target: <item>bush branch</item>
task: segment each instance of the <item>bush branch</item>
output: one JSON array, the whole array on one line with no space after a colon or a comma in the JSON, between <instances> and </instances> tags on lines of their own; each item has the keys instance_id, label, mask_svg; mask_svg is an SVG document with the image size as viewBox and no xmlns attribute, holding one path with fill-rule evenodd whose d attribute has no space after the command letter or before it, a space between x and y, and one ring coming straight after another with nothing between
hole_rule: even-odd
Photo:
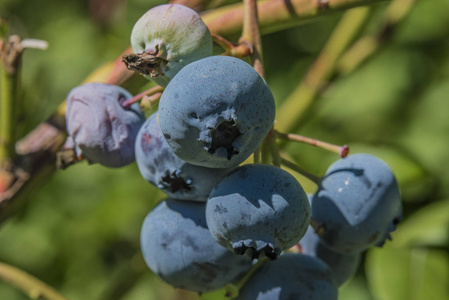
<instances>
[{"instance_id":1,"label":"bush branch","mask_svg":"<svg viewBox=\"0 0 449 300\"><path fill-rule=\"evenodd\" d=\"M50 286L36 278L25 272L15 267L0 262L0 279L11 284L21 290L26 294L32 299L62 300L67 300L67 299Z\"/></svg>"},{"instance_id":2,"label":"bush branch","mask_svg":"<svg viewBox=\"0 0 449 300\"><path fill-rule=\"evenodd\" d=\"M304 21L338 11L346 10L350 8L369 5L378 2L384 2L387 0L263 0L257 2L258 17L260 30L262 34L274 32L294 27L304 22ZM230 5L209 11L204 12L201 16L211 32L224 36L232 35L241 33L244 16L243 6L242 2L237 4Z\"/></svg>"}]
</instances>

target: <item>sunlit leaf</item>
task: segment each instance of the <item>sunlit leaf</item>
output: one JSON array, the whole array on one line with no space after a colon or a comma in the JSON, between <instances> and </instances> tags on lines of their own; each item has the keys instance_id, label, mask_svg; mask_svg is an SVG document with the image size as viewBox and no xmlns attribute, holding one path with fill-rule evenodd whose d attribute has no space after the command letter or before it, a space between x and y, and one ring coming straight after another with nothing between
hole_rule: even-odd
<instances>
[{"instance_id":1,"label":"sunlit leaf","mask_svg":"<svg viewBox=\"0 0 449 300\"><path fill-rule=\"evenodd\" d=\"M449 256L447 252L443 250L430 249L414 247L415 248L400 248L386 247L385 249L375 248L371 249L368 253L366 263L366 273L371 291L376 300L445 300L449 299L448 279L449 277Z\"/></svg>"}]
</instances>

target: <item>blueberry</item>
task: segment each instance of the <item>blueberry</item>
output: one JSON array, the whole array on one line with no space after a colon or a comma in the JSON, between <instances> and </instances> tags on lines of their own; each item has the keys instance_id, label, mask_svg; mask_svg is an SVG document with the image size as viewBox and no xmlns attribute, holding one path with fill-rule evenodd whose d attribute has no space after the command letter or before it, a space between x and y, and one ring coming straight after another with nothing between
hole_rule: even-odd
<instances>
[{"instance_id":1,"label":"blueberry","mask_svg":"<svg viewBox=\"0 0 449 300\"><path fill-rule=\"evenodd\" d=\"M330 268L320 260L314 257L300 254L287 253L282 255L275 261L270 261L261 266L253 275L240 291L236 300L298 300L302 299L311 300L336 300L338 296L338 289L334 282Z\"/></svg>"},{"instance_id":2,"label":"blueberry","mask_svg":"<svg viewBox=\"0 0 449 300\"><path fill-rule=\"evenodd\" d=\"M324 224L324 234L319 236L323 243L328 247L337 252L344 253L360 252L374 245L382 245L384 241L395 228L402 215L402 208L399 188L394 175L388 165L377 157L367 154L355 154L339 160L330 166L322 180L312 202L312 217L318 222Z\"/></svg>"},{"instance_id":3,"label":"blueberry","mask_svg":"<svg viewBox=\"0 0 449 300\"><path fill-rule=\"evenodd\" d=\"M133 49L134 55L130 55L124 56L124 60L128 67L143 74L146 78L154 81L158 84L165 87L181 68L190 63L199 59L212 55L212 39L209 30L198 14L193 10L185 6L177 4L164 4L152 8L143 15L136 23L133 28L131 35L131 44Z\"/></svg>"},{"instance_id":4,"label":"blueberry","mask_svg":"<svg viewBox=\"0 0 449 300\"><path fill-rule=\"evenodd\" d=\"M141 232L141 246L144 259L149 268L164 281L174 287L199 292L204 292L220 288L229 283L238 279L247 272L252 265L251 261L245 257L238 256L218 244L212 237L207 227L205 219L205 203L167 199L154 208L145 218Z\"/></svg>"},{"instance_id":5,"label":"blueberry","mask_svg":"<svg viewBox=\"0 0 449 300\"><path fill-rule=\"evenodd\" d=\"M334 252L321 243L319 237L310 225L308 230L304 237L299 242L300 247L303 254L319 258L331 268L334 279L337 286L340 286L351 278L356 272L360 262L361 253L356 253L346 254Z\"/></svg>"},{"instance_id":6,"label":"blueberry","mask_svg":"<svg viewBox=\"0 0 449 300\"><path fill-rule=\"evenodd\" d=\"M92 163L97 163L109 167L121 167L131 163L135 160L134 150L135 138L140 127L143 123L145 119L138 104L134 104L129 108L125 108L121 105L125 100L133 97L128 91L118 86L100 83L87 83L71 90L67 97L66 118L66 126L69 137L75 146L76 154L86 159Z\"/></svg>"},{"instance_id":7,"label":"blueberry","mask_svg":"<svg viewBox=\"0 0 449 300\"><path fill-rule=\"evenodd\" d=\"M272 93L266 83L250 65L237 58L221 56L212 56L192 63L183 68L168 85L161 98L159 106L159 122L163 133L176 155L189 163L209 167L219 168L234 167L241 163L253 153L272 127L275 115L275 105Z\"/></svg>"},{"instance_id":8,"label":"blueberry","mask_svg":"<svg viewBox=\"0 0 449 300\"><path fill-rule=\"evenodd\" d=\"M170 148L161 131L157 119L157 114L153 113L145 122L141 128L136 139L135 153L138 167L142 175L146 180L160 189L170 197L180 199L206 201L213 187L226 172L231 170L227 168L208 168L194 165L187 163L176 156Z\"/></svg>"},{"instance_id":9,"label":"blueberry","mask_svg":"<svg viewBox=\"0 0 449 300\"><path fill-rule=\"evenodd\" d=\"M262 255L275 260L282 250L287 249L297 244L307 230L310 220L310 207L307 196L301 186L291 174L277 167L269 165L244 165L227 174L213 189L207 202L206 209L206 217L208 226L213 236L222 245L239 254L247 255L254 259Z\"/></svg>"}]
</instances>

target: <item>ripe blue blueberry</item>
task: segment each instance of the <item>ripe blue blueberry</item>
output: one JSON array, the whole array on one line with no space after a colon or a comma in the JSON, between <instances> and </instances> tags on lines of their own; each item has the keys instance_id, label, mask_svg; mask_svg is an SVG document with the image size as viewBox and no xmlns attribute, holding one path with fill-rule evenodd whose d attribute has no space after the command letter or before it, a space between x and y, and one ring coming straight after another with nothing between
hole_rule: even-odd
<instances>
[{"instance_id":1,"label":"ripe blue blueberry","mask_svg":"<svg viewBox=\"0 0 449 300\"><path fill-rule=\"evenodd\" d=\"M206 201L213 187L230 169L224 168L209 168L193 165L185 162L175 155L165 139L160 129L157 119L157 114L153 113L145 122L140 129L136 139L135 153L138 167L142 175L146 180L160 189L170 197L180 199Z\"/></svg>"},{"instance_id":2,"label":"ripe blue blueberry","mask_svg":"<svg viewBox=\"0 0 449 300\"><path fill-rule=\"evenodd\" d=\"M198 14L194 10L179 4L164 4L152 8L143 15L135 24L131 34L131 43L134 55L124 55L124 60L128 67L143 74L147 79L151 79L158 84L165 87L181 68L192 62L208 56L212 55L212 39L209 30Z\"/></svg>"},{"instance_id":3,"label":"ripe blue blueberry","mask_svg":"<svg viewBox=\"0 0 449 300\"><path fill-rule=\"evenodd\" d=\"M189 163L208 167L219 168L234 167L241 163L253 153L272 127L275 115L275 105L273 96L267 84L249 64L237 58L222 56L212 56L192 63L183 68L173 79L164 91L159 104L159 122L163 133L176 155Z\"/></svg>"},{"instance_id":4,"label":"ripe blue blueberry","mask_svg":"<svg viewBox=\"0 0 449 300\"><path fill-rule=\"evenodd\" d=\"M339 160L330 166L321 182L312 202L312 217L324 226L324 234L320 235L322 242L328 247L336 252L345 253L360 252L374 245L382 245L385 240L395 228L402 216L402 208L399 188L394 175L388 165L377 157L367 154L355 154Z\"/></svg>"},{"instance_id":5,"label":"ripe blue blueberry","mask_svg":"<svg viewBox=\"0 0 449 300\"><path fill-rule=\"evenodd\" d=\"M307 196L301 186L291 174L277 167L269 165L244 165L227 174L213 189L207 202L206 209L207 224L214 238L222 245L232 250L236 253L256 258L262 255L274 260L282 251L296 245L307 230L310 220L310 207Z\"/></svg>"},{"instance_id":6,"label":"ripe blue blueberry","mask_svg":"<svg viewBox=\"0 0 449 300\"><path fill-rule=\"evenodd\" d=\"M322 244L319 237L311 226L310 226L304 237L300 240L299 244L301 249L301 253L321 259L324 262L331 268L334 279L337 286L340 286L351 278L357 270L359 263L360 263L361 253L354 253L348 254L338 253L333 251Z\"/></svg>"},{"instance_id":7,"label":"ripe blue blueberry","mask_svg":"<svg viewBox=\"0 0 449 300\"><path fill-rule=\"evenodd\" d=\"M97 163L109 167L121 167L131 163L135 160L134 150L135 138L140 127L143 123L145 119L138 104L134 104L129 108L123 108L122 103L133 96L128 91L118 86L100 83L87 83L71 90L67 98L66 117L66 126L69 137L75 146L76 154L81 157L86 159L91 163Z\"/></svg>"},{"instance_id":8,"label":"ripe blue blueberry","mask_svg":"<svg viewBox=\"0 0 449 300\"><path fill-rule=\"evenodd\" d=\"M248 271L252 264L248 258L236 255L218 244L212 237L207 227L205 219L205 203L167 199L154 208L147 216L144 221L141 232L141 247L144 259L149 268L164 281L174 287L199 292L204 292L220 288L229 283L237 280Z\"/></svg>"},{"instance_id":9,"label":"ripe blue blueberry","mask_svg":"<svg viewBox=\"0 0 449 300\"><path fill-rule=\"evenodd\" d=\"M336 300L338 297L338 289L334 282L330 268L320 260L314 257L301 254L286 253L282 255L275 261L268 261L258 269L240 291L238 297L234 300L288 300L293 299L298 300L302 299L311 300Z\"/></svg>"}]
</instances>

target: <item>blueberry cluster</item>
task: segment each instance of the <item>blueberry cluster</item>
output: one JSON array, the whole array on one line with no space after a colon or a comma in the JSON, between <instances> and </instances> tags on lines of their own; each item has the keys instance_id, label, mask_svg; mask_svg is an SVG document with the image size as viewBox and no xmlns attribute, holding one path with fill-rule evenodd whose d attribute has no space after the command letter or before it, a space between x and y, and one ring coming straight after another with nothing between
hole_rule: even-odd
<instances>
[{"instance_id":1,"label":"blueberry cluster","mask_svg":"<svg viewBox=\"0 0 449 300\"><path fill-rule=\"evenodd\" d=\"M161 5L147 12L136 24L131 38L135 54L154 63L149 73L142 72L148 79L157 80L165 86L157 111L145 120L138 105L123 105L132 96L121 87L97 83L86 84L72 90L67 98L67 129L78 156L109 167L121 167L135 160L144 179L164 192L168 196L146 216L141 233L141 248L147 266L164 281L175 287L202 293L220 288L243 279L245 283L236 297L243 300L260 299L337 299L339 287L355 273L363 251L373 246L381 246L401 219L402 210L398 185L390 168L380 159L368 154L351 155L331 165L322 179L315 194L308 197L301 185L289 172L273 165L244 163L262 143L273 126L275 115L275 102L267 83L249 64L238 58L211 55L210 33L195 12L180 5Z\"/></svg>"}]
</instances>

